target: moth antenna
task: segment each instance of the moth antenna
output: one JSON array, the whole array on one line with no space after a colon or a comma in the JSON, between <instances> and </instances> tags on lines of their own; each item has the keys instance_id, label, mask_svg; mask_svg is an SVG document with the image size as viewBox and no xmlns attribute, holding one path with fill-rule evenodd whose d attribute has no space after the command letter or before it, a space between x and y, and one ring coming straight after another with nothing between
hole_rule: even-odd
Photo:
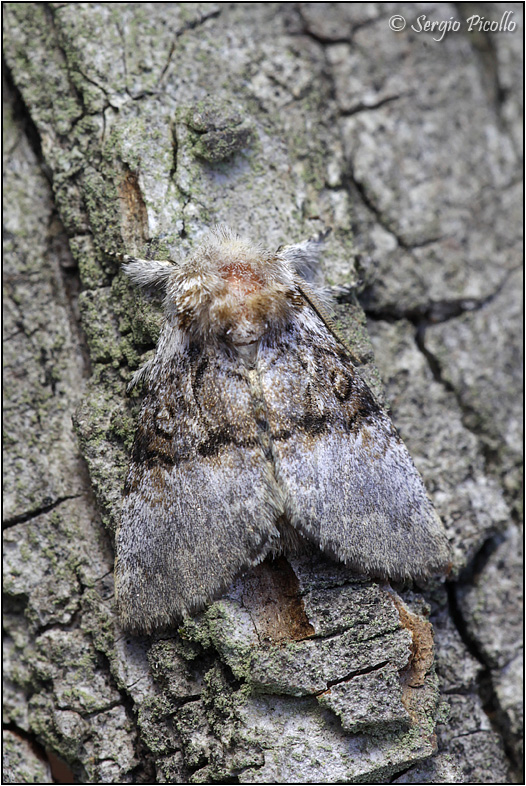
<instances>
[{"instance_id":1,"label":"moth antenna","mask_svg":"<svg viewBox=\"0 0 526 786\"><path fill-rule=\"evenodd\" d=\"M291 264L295 271L305 280L311 283L319 276L319 260L325 239L332 232L331 227L314 236L297 244L282 246L278 249L279 255Z\"/></svg>"},{"instance_id":2,"label":"moth antenna","mask_svg":"<svg viewBox=\"0 0 526 786\"><path fill-rule=\"evenodd\" d=\"M311 286L306 285L304 281L296 276L296 284L301 294L315 312L320 318L326 327L343 348L355 366L356 365L361 365L362 361L357 357L346 340L341 333L329 312L328 307L321 297L314 291Z\"/></svg>"},{"instance_id":3,"label":"moth antenna","mask_svg":"<svg viewBox=\"0 0 526 786\"><path fill-rule=\"evenodd\" d=\"M122 267L123 272L136 284L143 289L154 290L165 289L168 281L176 266L172 260L150 260L137 258L127 255L122 255L123 266Z\"/></svg>"}]
</instances>

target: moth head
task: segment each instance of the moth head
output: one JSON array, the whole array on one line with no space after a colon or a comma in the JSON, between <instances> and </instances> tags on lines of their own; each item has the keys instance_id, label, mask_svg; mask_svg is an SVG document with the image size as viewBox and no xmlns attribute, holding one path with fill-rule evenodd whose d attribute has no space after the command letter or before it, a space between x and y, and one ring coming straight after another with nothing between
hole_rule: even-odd
<instances>
[{"instance_id":1,"label":"moth head","mask_svg":"<svg viewBox=\"0 0 526 786\"><path fill-rule=\"evenodd\" d=\"M241 237L227 227L219 226L210 232L198 248L177 269L168 288L167 297L181 329L206 338L213 337L241 345L256 341L269 331L285 325L299 305L292 265L278 254L269 251Z\"/></svg>"}]
</instances>

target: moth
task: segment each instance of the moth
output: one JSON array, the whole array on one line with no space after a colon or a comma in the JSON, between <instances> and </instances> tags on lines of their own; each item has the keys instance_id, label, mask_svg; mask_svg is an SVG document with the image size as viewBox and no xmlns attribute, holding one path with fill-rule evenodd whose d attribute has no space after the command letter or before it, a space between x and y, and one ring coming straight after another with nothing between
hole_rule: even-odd
<instances>
[{"instance_id":1,"label":"moth","mask_svg":"<svg viewBox=\"0 0 526 786\"><path fill-rule=\"evenodd\" d=\"M317 290L300 274L316 265L317 241L309 241L270 252L222 226L211 231L196 251L179 263L125 258L124 272L140 287L164 293L165 320L154 357L136 373L131 383L142 382L146 388L124 491L122 516L116 537L116 595L121 622L126 629L150 632L193 614L221 595L237 575L271 555L286 551L302 538L316 545L325 554L370 577L419 580L447 570L450 552L444 530L409 454L392 423L357 372L347 348L333 328Z\"/></svg>"}]
</instances>

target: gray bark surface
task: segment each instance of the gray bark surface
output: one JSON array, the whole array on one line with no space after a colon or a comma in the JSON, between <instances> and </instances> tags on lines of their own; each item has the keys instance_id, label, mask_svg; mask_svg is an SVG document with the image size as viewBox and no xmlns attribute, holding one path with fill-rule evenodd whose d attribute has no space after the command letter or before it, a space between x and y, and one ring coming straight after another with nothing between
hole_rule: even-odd
<instances>
[{"instance_id":1,"label":"gray bark surface","mask_svg":"<svg viewBox=\"0 0 526 786\"><path fill-rule=\"evenodd\" d=\"M5 3L4 54L9 79L4 108L5 457L4 468L5 782L51 782L44 750L67 762L79 783L520 783L522 725L521 536L521 139L522 4L511 3L515 32L451 32L441 41L410 29L420 14L439 21L477 13L477 4L314 3ZM265 562L236 581L222 599L179 629L148 637L134 637L120 630L113 606L113 538L139 403L125 386L156 343L161 317L159 303L143 299L126 280L112 251L174 258L192 248L208 226L221 221L271 247L298 241L330 226L320 273L337 295L336 316L375 394L388 405L451 538L454 556L450 581L414 591L371 582L318 555ZM503 4L485 4L479 14L499 21ZM395 13L409 20L404 32L390 31L389 20Z\"/></svg>"}]
</instances>

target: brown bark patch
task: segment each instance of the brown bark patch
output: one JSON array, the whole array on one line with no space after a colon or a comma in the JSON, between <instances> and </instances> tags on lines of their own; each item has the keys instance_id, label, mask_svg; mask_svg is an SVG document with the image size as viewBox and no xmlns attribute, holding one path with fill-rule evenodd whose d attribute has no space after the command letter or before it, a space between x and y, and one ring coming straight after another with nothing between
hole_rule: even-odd
<instances>
[{"instance_id":1,"label":"brown bark patch","mask_svg":"<svg viewBox=\"0 0 526 786\"><path fill-rule=\"evenodd\" d=\"M245 579L245 587L243 595L243 604L250 613L259 638L272 644L290 640L301 640L312 636L315 632L307 617L299 589L299 582L291 566L283 556L275 559L268 559L255 567Z\"/></svg>"},{"instance_id":2,"label":"brown bark patch","mask_svg":"<svg viewBox=\"0 0 526 786\"><path fill-rule=\"evenodd\" d=\"M134 248L140 250L148 240L148 218L147 211L137 176L134 172L127 168L119 185L119 193L121 209L121 229L126 248Z\"/></svg>"}]
</instances>

